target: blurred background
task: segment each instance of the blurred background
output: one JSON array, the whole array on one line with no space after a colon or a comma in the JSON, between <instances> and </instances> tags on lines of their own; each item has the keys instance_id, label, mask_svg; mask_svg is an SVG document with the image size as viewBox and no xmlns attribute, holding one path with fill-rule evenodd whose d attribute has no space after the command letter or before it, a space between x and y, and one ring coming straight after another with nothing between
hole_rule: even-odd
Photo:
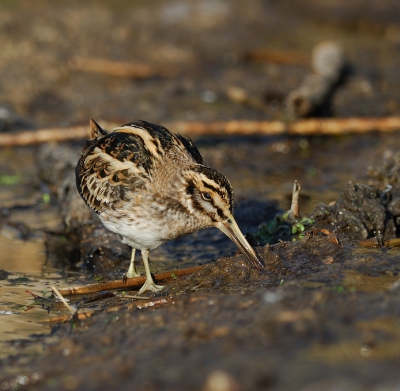
<instances>
[{"instance_id":1,"label":"blurred background","mask_svg":"<svg viewBox=\"0 0 400 391\"><path fill-rule=\"evenodd\" d=\"M285 122L312 116L340 118L397 116L400 112L400 3L396 0L331 0L327 1L251 0L246 2L233 0L79 1L3 1L0 5L0 136L24 130L33 132L45 128L67 128L76 125L88 125L89 118L121 124L140 119L161 124L172 124L177 121L208 123L231 120L278 121ZM254 232L260 223L270 219L279 211L289 208L293 181L297 178L302 186L301 213L310 213L318 202L334 202L346 181L367 178L368 165L380 159L387 146L396 144L396 135L372 134L358 136L317 137L271 136L196 136L195 140L207 164L226 174L231 181L236 195L238 220L244 232ZM63 232L73 217L61 215L66 206L59 197L63 190L63 175L68 169L72 173L87 133L78 141L59 144L69 152L49 146L0 147L0 169L1 243L7 254L0 258L0 263L18 270L26 266L25 255L27 251L43 260L43 232ZM212 238L220 236L201 233L190 237L192 242L181 251L177 240L155 251L155 258L173 258L196 263L209 258L206 242L215 256L225 254L224 245L217 250ZM299 91L316 107L308 111L298 102ZM39 251L28 249L33 240L39 243ZM50 152L53 160L46 160Z\"/></svg>"},{"instance_id":2,"label":"blurred background","mask_svg":"<svg viewBox=\"0 0 400 391\"><path fill-rule=\"evenodd\" d=\"M209 121L220 119L284 119L286 115L283 103L290 91L297 87L309 72L311 51L316 44L324 40L337 41L346 53L352 76L335 94L332 104L332 114L338 117L391 115L399 112L398 98L400 87L399 59L400 39L400 3L396 0L320 0L289 1L265 0L238 1L234 0L152 1L46 1L2 0L0 4L0 104L3 109L3 127L23 125L38 127L58 127L87 122L89 117L123 122L141 118L158 123L174 120ZM253 100L244 102L231 97L232 87L242 88Z\"/></svg>"}]
</instances>

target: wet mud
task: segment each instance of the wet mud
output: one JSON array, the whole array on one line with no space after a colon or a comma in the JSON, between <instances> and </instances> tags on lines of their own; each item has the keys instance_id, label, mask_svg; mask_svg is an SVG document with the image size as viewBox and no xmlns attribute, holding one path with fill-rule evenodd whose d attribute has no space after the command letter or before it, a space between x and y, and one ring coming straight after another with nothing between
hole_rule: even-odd
<instances>
[{"instance_id":1,"label":"wet mud","mask_svg":"<svg viewBox=\"0 0 400 391\"><path fill-rule=\"evenodd\" d=\"M100 311L87 320L68 322L53 328L52 333L60 337L59 343L49 346L46 353L18 371L28 377L32 389L104 389L116 387L129 390L134 382L136 389L200 389L212 381L217 371L224 381L230 380L236 389L301 389L306 386L312 389L328 389L332 386L371 388L371 384L395 385L397 380L399 300L398 275L400 268L396 251L364 250L347 241L340 243L319 231L293 243L282 243L259 250L268 267L262 272L250 268L241 255L211 263L198 272L167 284L163 295L152 299L148 303L140 302L115 312ZM102 305L111 308L114 298L102 298Z\"/></svg>"},{"instance_id":2,"label":"wet mud","mask_svg":"<svg viewBox=\"0 0 400 391\"><path fill-rule=\"evenodd\" d=\"M129 265L130 249L104 228L76 192L73 172L84 141L0 149L0 327L4 337L0 341L0 390L200 390L204 391L287 390L395 390L399 388L400 340L400 248L384 244L400 236L400 165L398 133L376 133L330 137L271 136L199 137L194 140L208 165L226 174L236 191L235 218L266 264L265 270L253 269L230 241L212 228L168 243L152 251L151 268L155 273L202 266L188 276L171 276L159 282L165 288L158 294L137 298L137 289L126 288L66 297L79 310L72 316L50 292L52 284L60 288L111 280L121 280ZM162 124L176 120L211 121L232 119L290 120L284 100L310 74L310 54L314 46L324 40L338 40L346 56L346 77L329 90L329 114L339 117L399 115L400 84L398 50L400 40L397 1L357 3L306 0L298 3L266 1L207 1L103 2L38 2L35 6L24 0L0 3L0 83L0 132L88 123L89 118L125 123L139 118ZM162 69L156 76L142 79L77 69L77 58L139 63ZM296 178L301 184L299 224L295 235L284 213L289 209L293 182ZM245 92L245 99L237 99L237 90ZM367 240L377 240L373 246L364 247Z\"/></svg>"}]
</instances>

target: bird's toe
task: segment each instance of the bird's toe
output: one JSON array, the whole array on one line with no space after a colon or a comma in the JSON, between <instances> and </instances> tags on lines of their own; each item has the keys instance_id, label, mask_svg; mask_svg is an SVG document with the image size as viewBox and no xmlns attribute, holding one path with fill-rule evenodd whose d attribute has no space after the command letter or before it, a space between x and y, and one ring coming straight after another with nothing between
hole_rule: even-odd
<instances>
[{"instance_id":1,"label":"bird's toe","mask_svg":"<svg viewBox=\"0 0 400 391\"><path fill-rule=\"evenodd\" d=\"M163 286L158 285L153 282L155 281L151 281L147 280L146 281L138 293L140 295L146 292L147 291L158 292L162 290L163 288Z\"/></svg>"}]
</instances>

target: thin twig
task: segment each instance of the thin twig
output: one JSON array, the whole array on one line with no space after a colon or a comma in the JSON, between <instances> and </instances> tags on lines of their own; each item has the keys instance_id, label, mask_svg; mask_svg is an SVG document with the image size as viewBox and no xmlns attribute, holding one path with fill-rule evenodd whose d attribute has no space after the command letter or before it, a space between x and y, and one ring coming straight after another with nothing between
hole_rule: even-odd
<instances>
[{"instance_id":1,"label":"thin twig","mask_svg":"<svg viewBox=\"0 0 400 391\"><path fill-rule=\"evenodd\" d=\"M139 309L145 309L166 304L169 304L170 302L168 299L164 298L159 298L161 299L152 300L154 301L145 302L142 304L136 304L136 308Z\"/></svg>"},{"instance_id":2,"label":"thin twig","mask_svg":"<svg viewBox=\"0 0 400 391\"><path fill-rule=\"evenodd\" d=\"M301 187L298 181L296 179L294 182L292 196L291 207L289 212L289 216L291 220L296 220L300 217L299 210L299 198Z\"/></svg>"},{"instance_id":3,"label":"thin twig","mask_svg":"<svg viewBox=\"0 0 400 391\"><path fill-rule=\"evenodd\" d=\"M176 70L157 68L151 65L136 63L112 61L108 59L100 58L90 58L74 57L69 62L70 69L93 73L105 74L111 76L124 77L138 79L145 79L158 76L165 77L172 77L177 74Z\"/></svg>"},{"instance_id":4,"label":"thin twig","mask_svg":"<svg viewBox=\"0 0 400 391\"><path fill-rule=\"evenodd\" d=\"M38 144L49 142L56 142L76 140L89 138L90 130L89 126L85 125L80 125L76 126L72 126L67 128L55 128L43 129L28 131L24 131L17 133L3 133L0 138L0 146L22 146ZM116 123L101 121L99 121L100 126L107 128L113 128L118 126Z\"/></svg>"},{"instance_id":5,"label":"thin twig","mask_svg":"<svg viewBox=\"0 0 400 391\"><path fill-rule=\"evenodd\" d=\"M207 123L197 122L176 122L167 127L172 131L182 133L191 136L216 135L300 135L336 135L348 133L364 133L372 131L391 132L391 131L400 130L400 116L396 117L366 118L330 119L307 119L293 122L271 121L233 120L232 121Z\"/></svg>"},{"instance_id":6,"label":"thin twig","mask_svg":"<svg viewBox=\"0 0 400 391\"><path fill-rule=\"evenodd\" d=\"M368 239L362 240L361 239L358 243L362 246L366 248L372 248L391 247L395 247L400 246L400 238L386 239L380 240L380 239L376 237Z\"/></svg>"},{"instance_id":7,"label":"thin twig","mask_svg":"<svg viewBox=\"0 0 400 391\"><path fill-rule=\"evenodd\" d=\"M60 291L64 296L79 294L84 294L103 291L107 290L134 287L138 286L143 285L146 279L145 277L136 277L134 278L129 278L125 280L121 279L117 280L102 282L91 284L79 287L75 287L60 289ZM176 270L169 272L159 273L155 275L155 279L158 281L166 280L190 274L202 268L204 266L196 266L194 267Z\"/></svg>"},{"instance_id":8,"label":"thin twig","mask_svg":"<svg viewBox=\"0 0 400 391\"><path fill-rule=\"evenodd\" d=\"M400 130L400 115L391 117L371 118L364 117L358 118L307 119L293 122L240 120L223 121L207 123L201 122L188 122L180 121L163 124L172 131L188 135L194 137L198 136L253 135L335 135L354 133L365 133L374 131L389 132ZM3 133L0 138L0 146L21 146L37 144L48 142L58 142L89 138L89 126L72 126L74 127L43 129L32 131L25 131L13 134L9 133ZM112 129L120 125L113 122L100 121L99 124L106 129Z\"/></svg>"},{"instance_id":9,"label":"thin twig","mask_svg":"<svg viewBox=\"0 0 400 391\"><path fill-rule=\"evenodd\" d=\"M73 316L77 311L77 308L73 306L70 305L63 296L58 289L54 286L51 287L53 291L56 295L70 312Z\"/></svg>"},{"instance_id":10,"label":"thin twig","mask_svg":"<svg viewBox=\"0 0 400 391\"><path fill-rule=\"evenodd\" d=\"M46 319L41 320L40 323L62 323L67 322L71 320L71 315L61 315L63 316L54 317ZM74 315L77 320L83 320L91 317L96 311L94 310L87 310L89 311L81 312L77 313Z\"/></svg>"},{"instance_id":11,"label":"thin twig","mask_svg":"<svg viewBox=\"0 0 400 391\"><path fill-rule=\"evenodd\" d=\"M114 312L118 311L122 309L129 309L136 308L140 310L142 309L153 308L157 306L165 305L171 303L170 299L164 298L156 299L151 301L147 301L142 299L143 300L128 303L121 305L109 307L104 309L104 312ZM42 323L63 323L69 321L72 317L69 315L63 315L65 316L61 316L45 319L40 322ZM76 316L78 320L83 320L91 317L97 310L88 310L83 312L77 313Z\"/></svg>"},{"instance_id":12,"label":"thin twig","mask_svg":"<svg viewBox=\"0 0 400 391\"><path fill-rule=\"evenodd\" d=\"M125 294L120 297L127 298L142 300L150 300L150 297L146 296L132 295L127 295Z\"/></svg>"}]
</instances>

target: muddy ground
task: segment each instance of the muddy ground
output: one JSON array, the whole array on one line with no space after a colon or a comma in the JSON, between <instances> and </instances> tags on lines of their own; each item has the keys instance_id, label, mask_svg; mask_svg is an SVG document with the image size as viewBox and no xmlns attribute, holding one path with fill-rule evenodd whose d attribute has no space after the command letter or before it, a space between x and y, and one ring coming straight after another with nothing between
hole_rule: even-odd
<instances>
[{"instance_id":1,"label":"muddy ground","mask_svg":"<svg viewBox=\"0 0 400 391\"><path fill-rule=\"evenodd\" d=\"M399 249L395 246L378 247L383 241L400 235L400 201L398 133L376 134L330 137L202 137L195 140L207 163L229 176L236 194L235 216L244 233L252 234L267 268L263 271L253 270L227 239L210 229L167 244L152 252L152 268L160 272L203 264L194 274L165 281L163 293L147 300L134 300L135 289L74 298L82 312L92 311L89 318L50 324L37 333L12 340L13 353L2 355L0 362L0 388L43 390L280 390L399 390L400 320ZM245 1L125 1L83 2L37 1L0 2L0 106L1 132L82 124L90 118L125 123L139 118L160 124L176 120L207 121L235 119L288 120L283 100L309 73L309 58L312 47L324 39L340 42L348 59L348 71L332 97L331 112L336 117L400 115L400 41L399 6L397 1ZM84 140L56 145L0 149L1 264L2 294L12 286L33 289L29 265L41 247L47 268L43 276L60 287L123 277L130 250L117 243L110 253L92 252L102 260L82 258L80 222L69 218L65 185ZM73 65L78 57L147 64L164 71L157 76L139 79L78 70ZM278 217L289 208L291 189L295 178L302 184L300 204L302 215L314 219L302 238L293 241ZM29 300L45 319L68 314L60 304ZM230 86L243 88L254 100L239 103L228 94ZM378 237L376 247L366 249L359 241ZM23 255L14 251L13 242L26 245ZM250 55L256 50L268 54L263 60ZM264 235L271 222L276 223L271 236ZM37 344L44 348L41 352L28 350ZM42 295L40 283L34 293Z\"/></svg>"}]
</instances>

